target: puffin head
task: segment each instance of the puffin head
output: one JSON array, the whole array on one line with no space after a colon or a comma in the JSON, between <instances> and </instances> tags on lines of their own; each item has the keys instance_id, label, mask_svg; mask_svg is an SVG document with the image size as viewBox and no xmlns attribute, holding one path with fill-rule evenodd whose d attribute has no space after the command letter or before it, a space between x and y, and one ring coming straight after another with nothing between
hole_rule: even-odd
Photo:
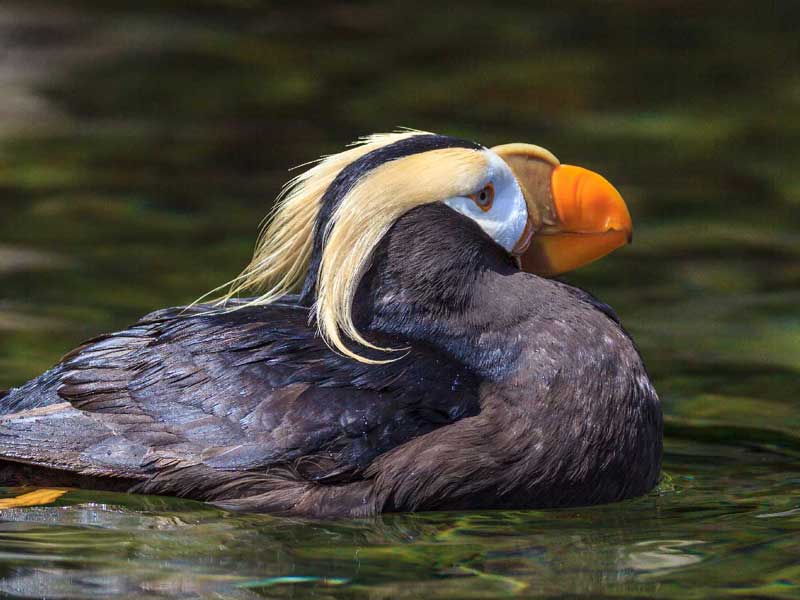
<instances>
[{"instance_id":1,"label":"puffin head","mask_svg":"<svg viewBox=\"0 0 800 600\"><path fill-rule=\"evenodd\" d=\"M632 232L630 213L617 190L600 175L579 167L561 165L552 153L538 146L516 143L488 148L465 140L413 130L365 137L347 151L326 157L291 181L283 191L261 235L251 263L233 283L221 303L248 290L259 290L261 295L238 307L267 304L285 295L300 291L300 300L311 307L311 316L325 340L338 352L364 362L381 362L363 358L347 347L346 338L368 348L379 349L364 338L353 323L352 306L358 285L370 265L373 252L395 222L414 208L439 202L475 224L523 270L543 277L569 271L601 257L630 241Z\"/></svg>"}]
</instances>

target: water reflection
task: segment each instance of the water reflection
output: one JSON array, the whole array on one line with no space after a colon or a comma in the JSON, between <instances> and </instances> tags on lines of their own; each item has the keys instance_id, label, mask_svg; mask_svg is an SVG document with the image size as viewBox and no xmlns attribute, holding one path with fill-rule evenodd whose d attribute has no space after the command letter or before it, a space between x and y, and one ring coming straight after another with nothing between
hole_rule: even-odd
<instances>
[{"instance_id":1,"label":"water reflection","mask_svg":"<svg viewBox=\"0 0 800 600\"><path fill-rule=\"evenodd\" d=\"M510 594L650 594L688 578L694 586L717 591L735 585L757 590L771 569L790 573L794 563L788 551L798 548L791 521L765 529L753 526L743 531L741 518L750 519L769 505L780 505L780 495L755 503L718 495L718 484L704 476L701 481L679 478L679 483L643 499L592 509L578 510L392 515L361 521L322 522L254 515L229 515L194 502L103 493L102 504L91 500L95 493L73 490L55 505L5 511L0 529L1 557L7 568L0 580L0 589L29 597L57 594L66 597L118 593L135 597L162 594L184 597L218 593L226 597L247 599L249 593L283 593L275 590L318 588L330 596L409 597L492 597ZM705 580L713 572L692 571L710 557L724 562L727 575ZM756 554L762 573L753 580L756 570L749 565L749 554ZM766 477L768 472L752 463L750 472Z\"/></svg>"},{"instance_id":2,"label":"water reflection","mask_svg":"<svg viewBox=\"0 0 800 600\"><path fill-rule=\"evenodd\" d=\"M632 570L642 572L652 572L685 567L702 561L702 555L691 553L691 547L704 543L699 540L660 540L656 541L637 542L627 556L627 563Z\"/></svg>"},{"instance_id":3,"label":"water reflection","mask_svg":"<svg viewBox=\"0 0 800 600\"><path fill-rule=\"evenodd\" d=\"M37 597L43 593L70 596L92 588L111 593L150 593L158 590L185 596L288 586L314 586L380 590L437 597L464 593L472 597L534 590L563 589L565 580L573 592L598 591L612 582L619 589L642 589L633 576L684 566L700 560L690 549L692 542L639 540L645 535L659 535L660 521L644 514L653 508L652 498L633 512L648 522L646 531L632 525L630 513L610 511L601 518L572 512L397 515L356 522L313 522L256 516L223 516L193 503L168 502L170 513L162 514L145 511L145 501L135 508L113 505L114 494L109 494L107 505L80 503L85 492L75 492L77 504L6 511L0 533L3 559L23 566L0 579L0 590ZM58 533L45 526L58 524ZM122 567L134 563L135 570Z\"/></svg>"}]
</instances>

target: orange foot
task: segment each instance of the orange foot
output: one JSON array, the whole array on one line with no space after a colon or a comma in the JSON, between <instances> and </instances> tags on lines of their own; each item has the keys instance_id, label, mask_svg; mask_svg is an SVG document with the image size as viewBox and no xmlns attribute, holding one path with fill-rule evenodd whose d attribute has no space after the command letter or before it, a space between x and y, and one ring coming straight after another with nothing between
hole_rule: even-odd
<instances>
[{"instance_id":1,"label":"orange foot","mask_svg":"<svg viewBox=\"0 0 800 600\"><path fill-rule=\"evenodd\" d=\"M68 491L67 489L43 488L11 498L0 499L0 510L10 508L34 506L46 504L53 502Z\"/></svg>"}]
</instances>

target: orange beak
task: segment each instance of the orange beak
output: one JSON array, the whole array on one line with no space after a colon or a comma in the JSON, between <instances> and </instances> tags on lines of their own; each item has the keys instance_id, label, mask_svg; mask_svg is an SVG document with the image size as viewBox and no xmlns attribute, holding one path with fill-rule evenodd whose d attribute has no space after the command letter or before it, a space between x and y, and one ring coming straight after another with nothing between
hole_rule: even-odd
<instances>
[{"instance_id":1,"label":"orange beak","mask_svg":"<svg viewBox=\"0 0 800 600\"><path fill-rule=\"evenodd\" d=\"M550 185L555 218L551 224L543 224L533 237L530 245L521 258L521 265L524 270L545 276L553 276L570 271L603 257L618 248L632 241L632 220L626 205L618 191L601 175L581 167L560 164L552 170Z\"/></svg>"},{"instance_id":2,"label":"orange beak","mask_svg":"<svg viewBox=\"0 0 800 600\"><path fill-rule=\"evenodd\" d=\"M567 272L603 257L632 240L632 220L626 205L618 191L603 176L583 168L560 164L557 158L546 149L531 144L511 143L492 148L511 168L523 192L528 209L529 225L520 242L518 258L523 270L543 276L552 276Z\"/></svg>"}]
</instances>

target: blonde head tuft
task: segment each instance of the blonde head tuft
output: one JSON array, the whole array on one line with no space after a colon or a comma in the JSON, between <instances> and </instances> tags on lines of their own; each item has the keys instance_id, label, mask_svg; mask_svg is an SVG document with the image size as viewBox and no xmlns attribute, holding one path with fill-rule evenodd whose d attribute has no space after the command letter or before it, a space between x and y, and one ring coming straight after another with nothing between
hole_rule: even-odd
<instances>
[{"instance_id":1,"label":"blonde head tuft","mask_svg":"<svg viewBox=\"0 0 800 600\"><path fill-rule=\"evenodd\" d=\"M481 183L487 168L486 155L473 149L456 147L433 150L396 159L382 164L365 174L339 202L326 226L321 260L317 277L316 300L312 312L321 335L332 348L345 355L365 363L388 362L364 358L346 346L346 337L367 348L382 350L363 338L355 326L351 312L358 284L369 267L373 251L395 221L414 207L473 192ZM229 290L217 303L222 305L243 292L257 290L261 295L235 308L268 304L285 295L299 291L306 278L313 247L316 221L324 194L339 173L355 160L379 148L426 132L409 130L363 138L346 151L323 158L320 162L288 183L282 192L258 240L253 258L243 273L229 284Z\"/></svg>"}]
</instances>

